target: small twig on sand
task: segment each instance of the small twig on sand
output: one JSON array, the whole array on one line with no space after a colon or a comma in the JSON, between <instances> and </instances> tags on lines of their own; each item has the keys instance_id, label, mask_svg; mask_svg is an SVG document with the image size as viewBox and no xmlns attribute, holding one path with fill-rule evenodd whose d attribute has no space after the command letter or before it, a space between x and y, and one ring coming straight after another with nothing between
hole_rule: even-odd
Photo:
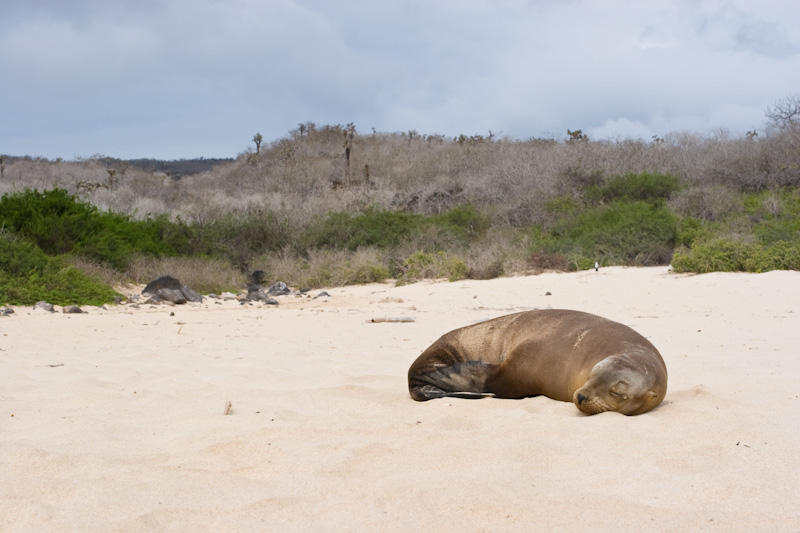
<instances>
[{"instance_id":1,"label":"small twig on sand","mask_svg":"<svg viewBox=\"0 0 800 533\"><path fill-rule=\"evenodd\" d=\"M375 317L366 321L370 323L393 322L413 322L416 320L412 317Z\"/></svg>"}]
</instances>

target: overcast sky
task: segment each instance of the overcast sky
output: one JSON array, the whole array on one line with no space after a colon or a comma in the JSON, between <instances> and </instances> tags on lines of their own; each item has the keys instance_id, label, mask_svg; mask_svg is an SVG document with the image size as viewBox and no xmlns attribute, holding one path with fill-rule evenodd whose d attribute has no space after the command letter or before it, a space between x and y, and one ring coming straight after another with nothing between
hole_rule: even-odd
<instances>
[{"instance_id":1,"label":"overcast sky","mask_svg":"<svg viewBox=\"0 0 800 533\"><path fill-rule=\"evenodd\" d=\"M685 130L706 134L724 127L736 136L764 126L764 107L800 90L800 3L795 0L716 1L426 0L0 0L0 153L70 159L98 154L122 158L156 158L233 157L252 146L251 137L259 131L267 142L284 136L300 123L341 124L353 122L361 133L417 130L420 134L494 134L520 139L543 136L563 139L567 129L581 129L593 138L645 138Z\"/></svg>"}]
</instances>

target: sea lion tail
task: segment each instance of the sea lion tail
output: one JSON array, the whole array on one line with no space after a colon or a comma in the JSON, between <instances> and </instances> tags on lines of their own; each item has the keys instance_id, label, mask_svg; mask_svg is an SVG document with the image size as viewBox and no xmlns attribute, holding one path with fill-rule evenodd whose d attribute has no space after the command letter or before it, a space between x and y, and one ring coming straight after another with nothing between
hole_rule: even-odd
<instances>
[{"instance_id":1,"label":"sea lion tail","mask_svg":"<svg viewBox=\"0 0 800 533\"><path fill-rule=\"evenodd\" d=\"M438 367L431 370L409 375L409 393L414 400L421 401L444 397L477 398L493 396L486 388L486 384L490 376L497 372L497 365L488 364L480 361L465 361L449 366Z\"/></svg>"}]
</instances>

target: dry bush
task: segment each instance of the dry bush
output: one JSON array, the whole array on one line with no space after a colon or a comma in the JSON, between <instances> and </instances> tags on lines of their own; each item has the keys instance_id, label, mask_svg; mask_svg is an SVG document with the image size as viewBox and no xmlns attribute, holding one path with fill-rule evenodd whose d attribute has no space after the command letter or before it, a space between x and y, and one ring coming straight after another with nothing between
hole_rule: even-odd
<instances>
[{"instance_id":1,"label":"dry bush","mask_svg":"<svg viewBox=\"0 0 800 533\"><path fill-rule=\"evenodd\" d=\"M78 256L64 256L67 262L93 279L109 287L114 287L126 284L130 281L127 276L108 266L84 257Z\"/></svg>"},{"instance_id":2,"label":"dry bush","mask_svg":"<svg viewBox=\"0 0 800 533\"><path fill-rule=\"evenodd\" d=\"M741 212L743 208L741 200L738 194L729 188L721 185L700 185L678 192L670 201L670 207L679 215L711 221L719 221L733 213Z\"/></svg>"},{"instance_id":3,"label":"dry bush","mask_svg":"<svg viewBox=\"0 0 800 533\"><path fill-rule=\"evenodd\" d=\"M354 136L349 169L345 163L343 136L345 128L338 126L315 126L302 132L298 130L261 148L260 154L244 153L234 161L176 181L162 173L118 168L113 188L80 192L81 197L101 207L141 218L162 214L203 223L253 204L271 212L284 212L293 224L304 226L313 218L331 211L357 211L369 206L386 209L400 209L419 214L438 214L466 202L491 213L495 224L520 227L547 221L546 201L561 196L579 196L585 187L621 174L646 172L678 175L688 187L720 185L737 190L757 190L784 185L800 186L800 149L797 128L785 128L761 137L732 138L721 131L709 136L684 132L672 133L657 142L625 139L611 141L561 142L546 139L498 140L475 136L452 139L408 133L379 133ZM98 158L67 162L27 158L7 162L0 192L59 187L78 193L78 182L108 183L108 171Z\"/></svg>"},{"instance_id":4,"label":"dry bush","mask_svg":"<svg viewBox=\"0 0 800 533\"><path fill-rule=\"evenodd\" d=\"M134 260L126 272L126 277L136 283L145 284L163 275L169 275L179 280L183 285L187 285L196 291L205 294L222 292L228 290L235 291L245 286L246 278L244 274L224 260L193 257L181 257L159 258L143 256Z\"/></svg>"},{"instance_id":5,"label":"dry bush","mask_svg":"<svg viewBox=\"0 0 800 533\"><path fill-rule=\"evenodd\" d=\"M469 248L460 250L460 254L469 267L468 278L473 279L491 279L528 270L525 260L527 241L520 239L510 231L499 229L492 229L482 239Z\"/></svg>"},{"instance_id":6,"label":"dry bush","mask_svg":"<svg viewBox=\"0 0 800 533\"><path fill-rule=\"evenodd\" d=\"M390 277L390 272L384 264L384 258L378 250L371 248L360 248L354 252L328 249L313 249L308 251L308 258L301 258L287 251L281 253L262 256L251 263L251 270L264 270L265 279L271 283L282 281L293 287L306 288L319 288L361 283L379 282Z\"/></svg>"}]
</instances>

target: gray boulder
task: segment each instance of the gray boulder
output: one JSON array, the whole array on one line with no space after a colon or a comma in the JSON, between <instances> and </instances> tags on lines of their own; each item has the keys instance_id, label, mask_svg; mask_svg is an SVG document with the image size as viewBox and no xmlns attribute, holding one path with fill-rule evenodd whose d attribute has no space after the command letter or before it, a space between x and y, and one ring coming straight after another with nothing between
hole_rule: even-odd
<instances>
[{"instance_id":1,"label":"gray boulder","mask_svg":"<svg viewBox=\"0 0 800 533\"><path fill-rule=\"evenodd\" d=\"M193 290L186 284L181 290L182 294L183 294L187 301L192 302L199 303L203 301L203 296Z\"/></svg>"},{"instance_id":2,"label":"gray boulder","mask_svg":"<svg viewBox=\"0 0 800 533\"><path fill-rule=\"evenodd\" d=\"M278 301L271 297L260 287L252 291L256 286L250 286L248 290L247 300L254 301L260 301L265 303L269 305L278 305Z\"/></svg>"},{"instance_id":3,"label":"gray boulder","mask_svg":"<svg viewBox=\"0 0 800 533\"><path fill-rule=\"evenodd\" d=\"M185 304L187 300L181 290L176 290L163 288L157 290L155 294L161 299L170 302L174 304Z\"/></svg>"},{"instance_id":4,"label":"gray boulder","mask_svg":"<svg viewBox=\"0 0 800 533\"><path fill-rule=\"evenodd\" d=\"M163 289L167 289L175 291L181 291L181 285L178 279L177 279L167 275L166 276L162 276L152 281L143 289L142 293L157 294L158 290Z\"/></svg>"},{"instance_id":5,"label":"gray boulder","mask_svg":"<svg viewBox=\"0 0 800 533\"><path fill-rule=\"evenodd\" d=\"M79 314L86 313L79 306L73 305L68 305L70 306L65 306L62 310L63 313L70 314Z\"/></svg>"},{"instance_id":6,"label":"gray boulder","mask_svg":"<svg viewBox=\"0 0 800 533\"><path fill-rule=\"evenodd\" d=\"M266 294L272 296L287 295L291 292L288 287L284 282L278 281L270 287Z\"/></svg>"},{"instance_id":7,"label":"gray boulder","mask_svg":"<svg viewBox=\"0 0 800 533\"><path fill-rule=\"evenodd\" d=\"M53 313L54 311L53 305L47 302L43 301L38 301L33 307L34 310L41 310Z\"/></svg>"}]
</instances>

